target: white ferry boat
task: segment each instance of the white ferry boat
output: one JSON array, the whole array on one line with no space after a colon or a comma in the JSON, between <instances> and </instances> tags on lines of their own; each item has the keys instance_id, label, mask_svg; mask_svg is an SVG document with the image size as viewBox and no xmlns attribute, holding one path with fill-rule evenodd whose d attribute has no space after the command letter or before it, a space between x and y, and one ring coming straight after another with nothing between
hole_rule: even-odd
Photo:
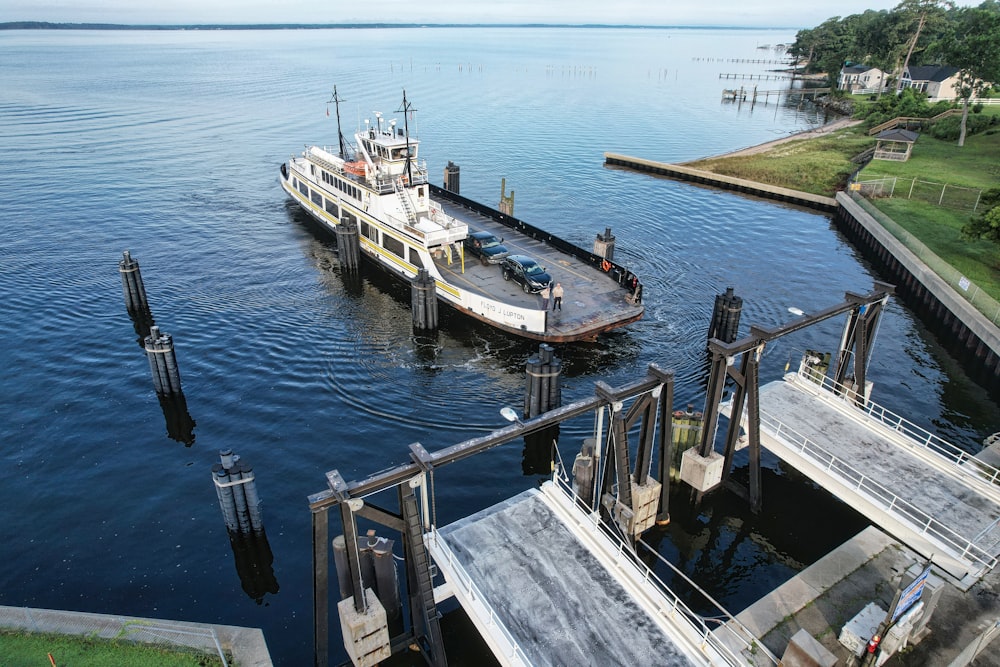
<instances>
[{"instance_id":1,"label":"white ferry boat","mask_svg":"<svg viewBox=\"0 0 1000 667\"><path fill-rule=\"evenodd\" d=\"M332 233L345 221L357 225L361 252L377 265L404 280L410 281L424 268L435 281L437 299L467 315L518 336L551 342L593 340L601 333L642 318L642 286L637 277L626 268L555 237L521 221L430 184L426 162L419 158L419 140L410 133L408 116L413 113L403 91L402 124L377 112L356 131L354 146L347 144L339 128L339 105L337 111L339 146L311 146L281 166L280 185L299 206ZM464 242L470 233L486 231L499 237L512 256L534 258L565 291L561 309L555 310L546 290L536 293L537 285L519 284L513 270L504 263L481 262L464 251ZM332 102L339 102L335 88Z\"/></svg>"}]
</instances>

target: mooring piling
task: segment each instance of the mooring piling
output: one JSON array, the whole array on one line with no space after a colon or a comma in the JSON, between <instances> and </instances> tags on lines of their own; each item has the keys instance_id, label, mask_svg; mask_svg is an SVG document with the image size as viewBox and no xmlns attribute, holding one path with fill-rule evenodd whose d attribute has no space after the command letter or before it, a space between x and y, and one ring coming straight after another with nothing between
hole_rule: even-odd
<instances>
[{"instance_id":1,"label":"mooring piling","mask_svg":"<svg viewBox=\"0 0 1000 667\"><path fill-rule=\"evenodd\" d=\"M543 342L539 347L539 352L528 359L526 363L526 383L524 403L524 411L525 419L529 419L561 405L561 388L560 384L561 360L554 356L554 348Z\"/></svg>"},{"instance_id":2,"label":"mooring piling","mask_svg":"<svg viewBox=\"0 0 1000 667\"><path fill-rule=\"evenodd\" d=\"M130 314L139 314L149 312L148 302L139 267L138 261L131 257L129 250L124 250L119 265L119 270L121 275L125 300L127 309Z\"/></svg>"},{"instance_id":3,"label":"mooring piling","mask_svg":"<svg viewBox=\"0 0 1000 667\"><path fill-rule=\"evenodd\" d=\"M438 322L438 303L436 291L436 280L431 276L426 268L420 268L417 274L411 281L411 304L413 327L418 330L433 330L437 328Z\"/></svg>"},{"instance_id":4,"label":"mooring piling","mask_svg":"<svg viewBox=\"0 0 1000 667\"><path fill-rule=\"evenodd\" d=\"M612 233L610 227L606 227L604 234L598 233L593 245L593 253L609 261L613 260L615 245L615 238Z\"/></svg>"},{"instance_id":5,"label":"mooring piling","mask_svg":"<svg viewBox=\"0 0 1000 667\"><path fill-rule=\"evenodd\" d=\"M251 466L241 463L238 456L230 450L222 450L220 454L220 463L214 464L212 470L218 498L227 529L232 533L245 534L264 531L260 507L261 502L255 486L255 477Z\"/></svg>"},{"instance_id":6,"label":"mooring piling","mask_svg":"<svg viewBox=\"0 0 1000 667\"><path fill-rule=\"evenodd\" d=\"M443 188L456 194L460 194L460 167L449 160L444 172Z\"/></svg>"},{"instance_id":7,"label":"mooring piling","mask_svg":"<svg viewBox=\"0 0 1000 667\"><path fill-rule=\"evenodd\" d=\"M734 294L734 288L728 287L725 293L716 296L711 323L708 334L708 339L714 338L727 343L733 342L737 337L742 308L742 298Z\"/></svg>"},{"instance_id":8,"label":"mooring piling","mask_svg":"<svg viewBox=\"0 0 1000 667\"><path fill-rule=\"evenodd\" d=\"M171 335L160 331L159 326L151 326L149 335L145 339L145 348L156 392L161 395L168 395L181 393L181 382Z\"/></svg>"},{"instance_id":9,"label":"mooring piling","mask_svg":"<svg viewBox=\"0 0 1000 667\"><path fill-rule=\"evenodd\" d=\"M377 535L370 529L366 535L357 537L358 568L363 589L372 589L384 608L389 625L402 628L402 609L398 574L393 552L394 541ZM340 600L351 598L353 594L353 581L349 568L351 568L345 535L341 534L332 539L332 546L339 590Z\"/></svg>"},{"instance_id":10,"label":"mooring piling","mask_svg":"<svg viewBox=\"0 0 1000 667\"><path fill-rule=\"evenodd\" d=\"M341 268L348 272L356 272L360 265L360 249L357 224L352 216L345 215L336 229L336 237Z\"/></svg>"}]
</instances>

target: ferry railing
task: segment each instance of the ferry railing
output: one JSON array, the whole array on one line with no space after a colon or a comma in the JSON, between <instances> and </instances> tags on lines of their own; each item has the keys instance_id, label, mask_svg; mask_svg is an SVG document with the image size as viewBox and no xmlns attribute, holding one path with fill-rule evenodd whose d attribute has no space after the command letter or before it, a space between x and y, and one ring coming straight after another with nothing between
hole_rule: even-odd
<instances>
[{"instance_id":1,"label":"ferry railing","mask_svg":"<svg viewBox=\"0 0 1000 667\"><path fill-rule=\"evenodd\" d=\"M709 628L705 618L691 610L648 565L641 560L635 550L605 523L596 512L588 512L576 496L566 475L558 466L552 477L553 486L566 496L576 507L577 512L564 514L562 518L571 520L580 528L587 531L597 531L609 541L615 550L613 565L626 575L625 563L639 571L641 582L656 589L663 604L658 604L658 613L665 618L674 620L679 616L691 627L700 643L699 647L703 652L708 645L731 667L742 667L746 665L746 659L739 656ZM734 638L753 654L761 653L777 666L778 660L761 644L747 642L746 638L733 633ZM729 618L733 617L719 607Z\"/></svg>"},{"instance_id":2,"label":"ferry railing","mask_svg":"<svg viewBox=\"0 0 1000 667\"><path fill-rule=\"evenodd\" d=\"M495 639L500 640L504 645L500 647L506 657L512 662L518 662L525 665L531 665L530 660L506 626L503 620L489 603L486 597L467 574L463 566L457 559L444 539L443 540L434 525L429 531L430 539L434 543L437 553L443 556L454 575L448 582L454 586L459 586L464 595L479 608L479 612L486 617L487 624L498 629L500 635L493 635Z\"/></svg>"},{"instance_id":3,"label":"ferry railing","mask_svg":"<svg viewBox=\"0 0 1000 667\"><path fill-rule=\"evenodd\" d=\"M772 437L779 439L799 453L812 459L830 473L835 475L844 483L865 494L872 500L882 505L883 510L906 522L920 535L928 536L951 549L961 560L981 565L978 575L995 567L998 559L979 547L974 540L964 537L948 526L901 497L861 471L836 456L772 415L763 410L759 410L761 426L770 429ZM974 539L980 540L998 525L995 521Z\"/></svg>"},{"instance_id":4,"label":"ferry railing","mask_svg":"<svg viewBox=\"0 0 1000 667\"><path fill-rule=\"evenodd\" d=\"M958 467L962 474L968 474L970 468L977 472L979 477L994 485L1000 485L1000 469L971 455L958 447L886 408L867 399L863 405L859 406L852 402L851 404L876 423L904 436L908 439L908 445L931 452ZM843 385L824 375L813 374L800 367L797 377L827 390L836 396L848 400L856 395L857 389Z\"/></svg>"}]
</instances>

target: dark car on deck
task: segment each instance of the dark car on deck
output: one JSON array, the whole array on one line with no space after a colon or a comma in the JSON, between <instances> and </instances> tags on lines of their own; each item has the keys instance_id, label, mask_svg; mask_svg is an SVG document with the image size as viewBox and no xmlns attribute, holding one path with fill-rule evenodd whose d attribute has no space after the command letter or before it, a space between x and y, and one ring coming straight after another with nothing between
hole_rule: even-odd
<instances>
[{"instance_id":1,"label":"dark car on deck","mask_svg":"<svg viewBox=\"0 0 1000 667\"><path fill-rule=\"evenodd\" d=\"M472 232L465 238L464 242L465 250L480 258L482 264L499 264L506 257L510 254L508 249L501 243L503 239L499 239L491 233L483 231Z\"/></svg>"},{"instance_id":2,"label":"dark car on deck","mask_svg":"<svg viewBox=\"0 0 1000 667\"><path fill-rule=\"evenodd\" d=\"M551 276L533 259L524 255L509 255L501 262L504 280L513 280L520 283L525 293L537 293L548 287L551 282Z\"/></svg>"}]
</instances>

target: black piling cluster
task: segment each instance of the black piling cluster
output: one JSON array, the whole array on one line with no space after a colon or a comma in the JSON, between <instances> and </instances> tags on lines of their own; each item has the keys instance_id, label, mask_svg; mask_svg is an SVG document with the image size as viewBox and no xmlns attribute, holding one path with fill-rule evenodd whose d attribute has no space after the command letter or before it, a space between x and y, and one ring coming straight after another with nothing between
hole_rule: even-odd
<instances>
[{"instance_id":1,"label":"black piling cluster","mask_svg":"<svg viewBox=\"0 0 1000 667\"><path fill-rule=\"evenodd\" d=\"M530 357L526 363L526 384L524 404L524 411L525 419L529 419L561 405L561 387L560 382L561 360L554 356L554 349L546 343L541 343L538 354Z\"/></svg>"},{"instance_id":2,"label":"black piling cluster","mask_svg":"<svg viewBox=\"0 0 1000 667\"><path fill-rule=\"evenodd\" d=\"M122 259L119 264L119 270L121 275L125 300L127 309L130 314L148 313L149 309L147 297L142 279L138 261L131 257L129 250L124 250Z\"/></svg>"},{"instance_id":3,"label":"black piling cluster","mask_svg":"<svg viewBox=\"0 0 1000 667\"><path fill-rule=\"evenodd\" d=\"M260 507L260 501L255 485L255 480L252 467L240 461L238 456L230 450L220 451L221 463L214 464L212 471L219 502L226 525L230 533L243 534L264 531Z\"/></svg>"},{"instance_id":4,"label":"black piling cluster","mask_svg":"<svg viewBox=\"0 0 1000 667\"><path fill-rule=\"evenodd\" d=\"M743 301L741 297L734 295L733 287L728 287L725 293L717 295L707 339L715 338L729 344L737 339Z\"/></svg>"},{"instance_id":5,"label":"black piling cluster","mask_svg":"<svg viewBox=\"0 0 1000 667\"><path fill-rule=\"evenodd\" d=\"M360 249L357 224L352 217L344 216L336 229L336 236L341 269L352 273L358 271L360 264Z\"/></svg>"},{"instance_id":6,"label":"black piling cluster","mask_svg":"<svg viewBox=\"0 0 1000 667\"><path fill-rule=\"evenodd\" d=\"M172 338L169 334L160 331L159 326L152 326L149 334L145 339L145 348L156 392L161 396L177 394L181 393L181 383Z\"/></svg>"},{"instance_id":7,"label":"black piling cluster","mask_svg":"<svg viewBox=\"0 0 1000 667\"><path fill-rule=\"evenodd\" d=\"M436 292L436 281L425 268L421 268L411 282L411 298L413 325L415 330L435 330L438 325L438 302Z\"/></svg>"},{"instance_id":8,"label":"black piling cluster","mask_svg":"<svg viewBox=\"0 0 1000 667\"><path fill-rule=\"evenodd\" d=\"M444 176L443 185L444 189L456 194L460 194L460 167L451 161L449 161L444 171Z\"/></svg>"}]
</instances>

